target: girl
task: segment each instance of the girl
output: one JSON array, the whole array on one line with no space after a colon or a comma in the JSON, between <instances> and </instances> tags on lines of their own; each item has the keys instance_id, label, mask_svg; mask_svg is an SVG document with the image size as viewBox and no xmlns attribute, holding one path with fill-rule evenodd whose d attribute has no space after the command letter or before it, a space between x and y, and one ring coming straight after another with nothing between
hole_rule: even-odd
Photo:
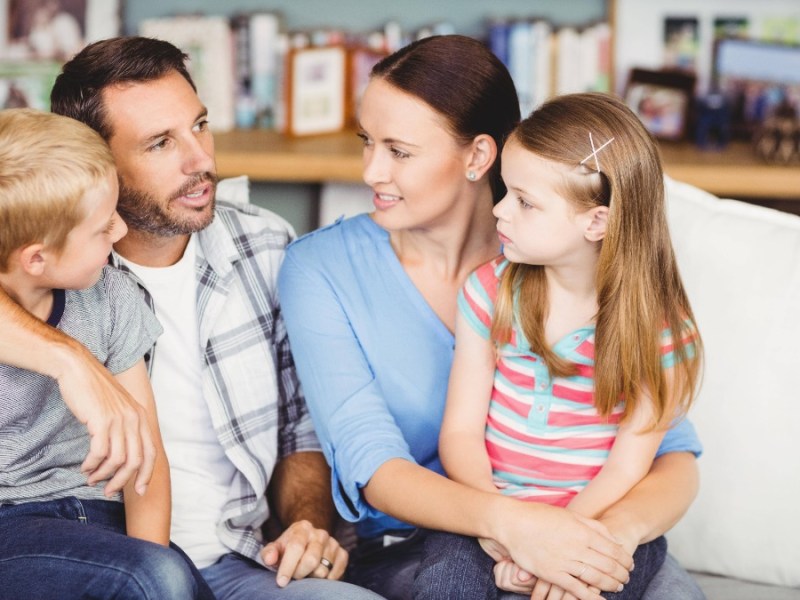
<instances>
[{"instance_id":1,"label":"girl","mask_svg":"<svg viewBox=\"0 0 800 600\"><path fill-rule=\"evenodd\" d=\"M603 94L574 94L553 99L524 120L512 134L502 153L502 175L509 192L493 210L504 254L472 273L460 294L456 347L440 441L440 457L449 477L474 488L563 507L594 519L629 492L648 472L667 428L688 409L698 375L700 340L676 266L665 219L663 175L656 145L633 113L622 102ZM665 543L662 537L639 548L629 584L613 598L639 598L665 558ZM483 540L481 546L497 561L500 579L511 579L503 548ZM538 597L562 598L564 591L541 578L533 588ZM478 545L459 544L460 551L444 559L454 570ZM447 595L437 588L432 597L464 598L460 577L452 577ZM493 597L493 583L486 594L471 597Z\"/></svg>"}]
</instances>

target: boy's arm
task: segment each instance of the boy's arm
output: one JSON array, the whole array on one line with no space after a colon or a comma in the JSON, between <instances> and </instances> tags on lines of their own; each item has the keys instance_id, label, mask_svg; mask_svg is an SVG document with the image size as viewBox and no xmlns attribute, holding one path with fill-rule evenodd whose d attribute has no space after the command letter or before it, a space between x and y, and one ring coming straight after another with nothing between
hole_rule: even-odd
<instances>
[{"instance_id":1,"label":"boy's arm","mask_svg":"<svg viewBox=\"0 0 800 600\"><path fill-rule=\"evenodd\" d=\"M138 471L135 488L143 493L152 474L155 449L142 409L85 347L60 331L35 318L13 301L0 288L0 362L46 375L55 379L67 406L79 421L86 425L91 439L90 451L82 465L82 471L88 474L90 484L109 479L104 492L109 496L120 489Z\"/></svg>"},{"instance_id":2,"label":"boy's arm","mask_svg":"<svg viewBox=\"0 0 800 600\"><path fill-rule=\"evenodd\" d=\"M479 335L459 312L456 323L456 342L448 389L447 400L439 440L440 459L449 478L474 488L497 493L492 478L492 470L485 444L485 429L495 370L495 354L493 342Z\"/></svg>"},{"instance_id":3,"label":"boy's arm","mask_svg":"<svg viewBox=\"0 0 800 600\"><path fill-rule=\"evenodd\" d=\"M169 467L161 440L155 404L144 361L140 359L133 367L115 376L117 380L143 408L146 416L146 424L149 428L156 445L156 456L152 478L145 494L141 495L135 492L133 480L129 481L123 489L127 534L132 537L157 543L165 546L169 544L171 516L171 495Z\"/></svg>"},{"instance_id":4,"label":"boy's arm","mask_svg":"<svg viewBox=\"0 0 800 600\"><path fill-rule=\"evenodd\" d=\"M569 503L568 508L586 517L596 518L624 496L650 471L655 455L666 431L659 428L648 431L652 424L653 412L652 401L649 394L644 393L632 415L621 424L607 460L597 475Z\"/></svg>"}]
</instances>

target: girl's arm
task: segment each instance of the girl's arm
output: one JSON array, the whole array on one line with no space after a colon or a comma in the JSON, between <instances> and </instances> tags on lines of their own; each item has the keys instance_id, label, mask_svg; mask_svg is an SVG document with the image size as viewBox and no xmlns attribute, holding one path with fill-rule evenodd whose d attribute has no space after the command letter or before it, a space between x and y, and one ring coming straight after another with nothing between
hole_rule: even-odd
<instances>
[{"instance_id":1,"label":"girl's arm","mask_svg":"<svg viewBox=\"0 0 800 600\"><path fill-rule=\"evenodd\" d=\"M699 474L694 453L674 451L665 454L655 459L647 476L630 490L623 498L605 511L599 518L622 543L629 552L635 551L636 546L653 540L666 532L679 521L688 509L695 497L699 488Z\"/></svg>"},{"instance_id":2,"label":"girl's arm","mask_svg":"<svg viewBox=\"0 0 800 600\"><path fill-rule=\"evenodd\" d=\"M607 460L597 475L569 503L568 508L588 517L596 518L618 501L640 481L645 477L650 469L657 450L665 434L665 429L646 430L652 426L653 409L649 394L644 394L633 413L621 424Z\"/></svg>"},{"instance_id":3,"label":"girl's arm","mask_svg":"<svg viewBox=\"0 0 800 600\"><path fill-rule=\"evenodd\" d=\"M459 311L456 323L456 342L448 389L447 400L439 440L439 452L441 461L449 478L474 488L490 492L498 492L492 480L492 471L485 444L485 428L495 369L495 356L492 342L478 334L466 321Z\"/></svg>"},{"instance_id":4,"label":"girl's arm","mask_svg":"<svg viewBox=\"0 0 800 600\"><path fill-rule=\"evenodd\" d=\"M147 374L144 360L139 360L133 367L116 375L116 379L144 409L149 427L156 444L156 457L152 479L144 495L135 492L132 480L123 489L127 534L132 537L160 544L165 546L169 544L171 516L171 495L169 467L161 440L154 399L151 386Z\"/></svg>"}]
</instances>

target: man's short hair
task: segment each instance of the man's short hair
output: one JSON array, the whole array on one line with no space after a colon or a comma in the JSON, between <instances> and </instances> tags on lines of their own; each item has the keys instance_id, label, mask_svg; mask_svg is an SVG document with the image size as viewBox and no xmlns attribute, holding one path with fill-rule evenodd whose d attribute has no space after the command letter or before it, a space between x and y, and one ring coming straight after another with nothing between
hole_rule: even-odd
<instances>
[{"instance_id":1,"label":"man's short hair","mask_svg":"<svg viewBox=\"0 0 800 600\"><path fill-rule=\"evenodd\" d=\"M186 67L187 55L172 44L162 40L137 36L126 36L106 39L88 45L63 66L51 92L51 112L71 117L88 125L108 141L113 134L101 93L109 86L134 82L149 82L165 76L175 71L185 78L196 92L196 88Z\"/></svg>"},{"instance_id":2,"label":"man's short hair","mask_svg":"<svg viewBox=\"0 0 800 600\"><path fill-rule=\"evenodd\" d=\"M63 248L69 232L85 218L86 210L81 201L88 190L101 184L114 169L114 161L108 146L96 132L78 121L53 114L27 109L7 109L0 112L0 272L7 272L11 254L19 248L34 243L43 243L59 252Z\"/></svg>"}]
</instances>

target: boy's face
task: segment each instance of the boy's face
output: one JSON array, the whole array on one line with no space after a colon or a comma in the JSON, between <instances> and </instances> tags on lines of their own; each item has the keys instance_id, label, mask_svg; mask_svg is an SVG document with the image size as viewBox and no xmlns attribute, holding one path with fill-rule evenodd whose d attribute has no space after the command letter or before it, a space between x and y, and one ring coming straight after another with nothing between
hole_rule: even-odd
<instances>
[{"instance_id":1,"label":"boy's face","mask_svg":"<svg viewBox=\"0 0 800 600\"><path fill-rule=\"evenodd\" d=\"M120 186L119 211L131 229L166 237L191 233L205 228L213 218L216 177L213 138L208 128L207 111L187 81L176 71L155 80L112 86L103 91L103 98L112 132L109 142L119 174Z\"/></svg>"},{"instance_id":2,"label":"boy's face","mask_svg":"<svg viewBox=\"0 0 800 600\"><path fill-rule=\"evenodd\" d=\"M66 244L61 252L55 254L47 269L49 287L64 289L84 289L92 286L98 281L103 268L107 263L113 245L127 233L127 227L116 210L118 191L117 174L112 170L100 184L89 189L83 197L82 204L86 212L84 219L68 234Z\"/></svg>"}]
</instances>

